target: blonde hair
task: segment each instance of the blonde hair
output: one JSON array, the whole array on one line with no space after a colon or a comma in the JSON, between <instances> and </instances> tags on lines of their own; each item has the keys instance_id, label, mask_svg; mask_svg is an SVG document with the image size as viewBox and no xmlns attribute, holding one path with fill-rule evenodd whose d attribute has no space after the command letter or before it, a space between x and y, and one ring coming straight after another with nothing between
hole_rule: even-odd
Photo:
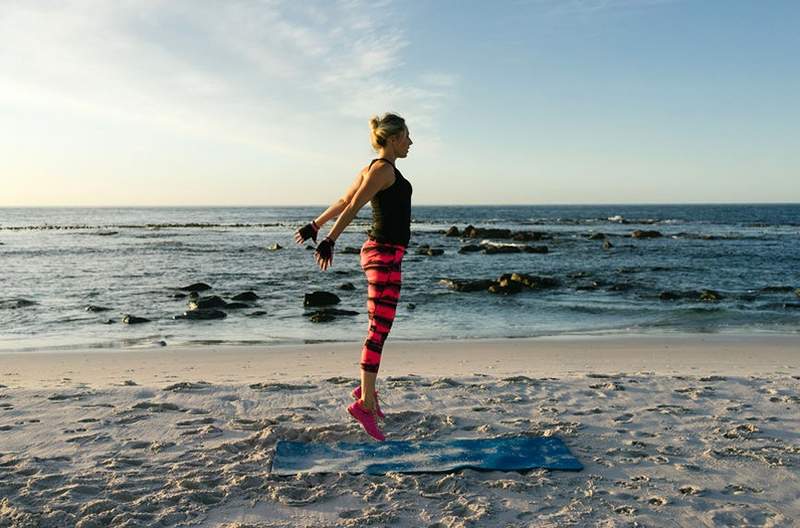
<instances>
[{"instance_id":1,"label":"blonde hair","mask_svg":"<svg viewBox=\"0 0 800 528\"><path fill-rule=\"evenodd\" d=\"M377 151L386 145L388 138L396 134L401 133L406 129L405 120L397 114L391 113L386 113L379 118L377 115L372 117L369 122L371 131L370 141L373 149Z\"/></svg>"}]
</instances>

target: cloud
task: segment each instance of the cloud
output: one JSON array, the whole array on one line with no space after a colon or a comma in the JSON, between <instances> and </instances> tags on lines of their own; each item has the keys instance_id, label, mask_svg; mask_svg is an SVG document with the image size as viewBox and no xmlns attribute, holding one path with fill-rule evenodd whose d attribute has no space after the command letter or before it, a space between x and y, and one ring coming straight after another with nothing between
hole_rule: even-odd
<instances>
[{"instance_id":1,"label":"cloud","mask_svg":"<svg viewBox=\"0 0 800 528\"><path fill-rule=\"evenodd\" d=\"M125 121L221 141L247 144L285 155L306 157L309 134L327 135L345 121L365 128L368 116L391 108L403 112L423 129L432 129L445 94L454 89L455 80L444 72L400 78L406 41L401 24L386 24L386 19L396 19L392 2L351 0L300 2L278 0L215 2L181 0L112 2L86 0L74 2L5 2L0 15L0 105L69 113ZM7 119L2 126L14 126Z\"/></svg>"},{"instance_id":2,"label":"cloud","mask_svg":"<svg viewBox=\"0 0 800 528\"><path fill-rule=\"evenodd\" d=\"M545 13L552 16L588 16L607 12L620 11L625 11L635 9L652 7L667 4L674 3L682 0L517 0L518 5L530 6L543 8Z\"/></svg>"}]
</instances>

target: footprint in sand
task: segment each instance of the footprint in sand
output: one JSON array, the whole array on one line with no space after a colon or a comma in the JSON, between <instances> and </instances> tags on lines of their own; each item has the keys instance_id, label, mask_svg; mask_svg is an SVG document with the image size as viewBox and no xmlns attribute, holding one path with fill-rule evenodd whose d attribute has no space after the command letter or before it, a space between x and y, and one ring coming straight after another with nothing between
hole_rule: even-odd
<instances>
[{"instance_id":1,"label":"footprint in sand","mask_svg":"<svg viewBox=\"0 0 800 528\"><path fill-rule=\"evenodd\" d=\"M199 381L197 382L181 382L170 385L161 389L164 391L171 391L176 392L185 391L200 390L210 388L214 386L210 383L205 381Z\"/></svg>"},{"instance_id":2,"label":"footprint in sand","mask_svg":"<svg viewBox=\"0 0 800 528\"><path fill-rule=\"evenodd\" d=\"M249 388L256 390L267 392L294 391L303 390L312 390L317 388L317 385L307 384L297 384L275 383L258 383L249 385Z\"/></svg>"},{"instance_id":3,"label":"footprint in sand","mask_svg":"<svg viewBox=\"0 0 800 528\"><path fill-rule=\"evenodd\" d=\"M630 413L625 413L623 414L618 416L614 418L613 419L614 422L621 423L629 423L631 422L634 415Z\"/></svg>"},{"instance_id":4,"label":"footprint in sand","mask_svg":"<svg viewBox=\"0 0 800 528\"><path fill-rule=\"evenodd\" d=\"M693 485L686 485L679 488L679 492L684 495L700 495L705 491L701 488Z\"/></svg>"}]
</instances>

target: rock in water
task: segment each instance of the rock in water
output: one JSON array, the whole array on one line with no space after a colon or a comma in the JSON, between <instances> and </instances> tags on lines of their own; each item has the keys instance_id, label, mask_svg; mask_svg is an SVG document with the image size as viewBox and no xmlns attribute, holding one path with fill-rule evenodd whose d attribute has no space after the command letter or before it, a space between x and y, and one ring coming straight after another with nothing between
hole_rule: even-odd
<instances>
[{"instance_id":1,"label":"rock in water","mask_svg":"<svg viewBox=\"0 0 800 528\"><path fill-rule=\"evenodd\" d=\"M655 238L664 236L658 231L652 230L635 230L630 236L634 238Z\"/></svg>"},{"instance_id":2,"label":"rock in water","mask_svg":"<svg viewBox=\"0 0 800 528\"><path fill-rule=\"evenodd\" d=\"M236 295L236 296L232 297L232 300L237 301L254 301L260 298L258 295L252 291L248 291Z\"/></svg>"},{"instance_id":3,"label":"rock in water","mask_svg":"<svg viewBox=\"0 0 800 528\"><path fill-rule=\"evenodd\" d=\"M719 292L712 290L702 290L699 296L699 300L706 302L712 301L716 301L721 300L722 296Z\"/></svg>"},{"instance_id":4,"label":"rock in water","mask_svg":"<svg viewBox=\"0 0 800 528\"><path fill-rule=\"evenodd\" d=\"M481 251L481 246L473 244L469 244L469 245L464 246L459 249L459 253L476 252Z\"/></svg>"},{"instance_id":5,"label":"rock in water","mask_svg":"<svg viewBox=\"0 0 800 528\"><path fill-rule=\"evenodd\" d=\"M340 303L340 298L335 294L323 291L316 291L309 294L305 294L304 301L304 306L322 306L336 304Z\"/></svg>"},{"instance_id":6,"label":"rock in water","mask_svg":"<svg viewBox=\"0 0 800 528\"><path fill-rule=\"evenodd\" d=\"M549 250L547 246L528 246L526 245L523 250L527 253L536 253L545 254L549 252Z\"/></svg>"},{"instance_id":7,"label":"rock in water","mask_svg":"<svg viewBox=\"0 0 800 528\"><path fill-rule=\"evenodd\" d=\"M181 315L174 316L174 319L201 320L205 320L222 319L228 316L226 313L215 309L198 309L185 312Z\"/></svg>"},{"instance_id":8,"label":"rock in water","mask_svg":"<svg viewBox=\"0 0 800 528\"><path fill-rule=\"evenodd\" d=\"M310 321L316 323L324 322L328 322L334 320L335 316L329 313L325 312L316 312L310 317Z\"/></svg>"},{"instance_id":9,"label":"rock in water","mask_svg":"<svg viewBox=\"0 0 800 528\"><path fill-rule=\"evenodd\" d=\"M110 308L92 305L88 305L85 309L86 311L93 312L102 312L110 310Z\"/></svg>"},{"instance_id":10,"label":"rock in water","mask_svg":"<svg viewBox=\"0 0 800 528\"><path fill-rule=\"evenodd\" d=\"M196 292L205 291L212 288L208 284L202 283L195 283L188 286L178 288L179 290L192 292Z\"/></svg>"},{"instance_id":11,"label":"rock in water","mask_svg":"<svg viewBox=\"0 0 800 528\"><path fill-rule=\"evenodd\" d=\"M36 302L25 299L16 299L0 300L0 309L14 309L26 307L31 306L36 304Z\"/></svg>"},{"instance_id":12,"label":"rock in water","mask_svg":"<svg viewBox=\"0 0 800 528\"><path fill-rule=\"evenodd\" d=\"M125 324L138 324L143 323L150 322L150 320L145 318L141 318L130 314L126 314L121 321Z\"/></svg>"},{"instance_id":13,"label":"rock in water","mask_svg":"<svg viewBox=\"0 0 800 528\"><path fill-rule=\"evenodd\" d=\"M271 251L275 251L283 249L284 248L277 243L275 243L271 245L266 248Z\"/></svg>"},{"instance_id":14,"label":"rock in water","mask_svg":"<svg viewBox=\"0 0 800 528\"><path fill-rule=\"evenodd\" d=\"M190 311L197 310L226 307L228 303L218 296L210 296L208 297L203 297L190 301L188 305Z\"/></svg>"},{"instance_id":15,"label":"rock in water","mask_svg":"<svg viewBox=\"0 0 800 528\"><path fill-rule=\"evenodd\" d=\"M352 291L355 290L355 286L351 283L347 282L340 285L339 289L348 291Z\"/></svg>"}]
</instances>

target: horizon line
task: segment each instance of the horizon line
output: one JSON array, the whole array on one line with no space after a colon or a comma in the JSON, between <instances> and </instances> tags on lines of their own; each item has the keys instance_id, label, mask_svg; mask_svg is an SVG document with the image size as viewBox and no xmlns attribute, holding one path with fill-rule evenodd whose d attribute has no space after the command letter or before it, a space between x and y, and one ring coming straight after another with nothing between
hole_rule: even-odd
<instances>
[{"instance_id":1,"label":"horizon line","mask_svg":"<svg viewBox=\"0 0 800 528\"><path fill-rule=\"evenodd\" d=\"M677 205L681 206L702 205L800 205L800 202L774 202L764 201L762 202L590 202L530 203L526 204L514 203L476 203L454 204L422 204L412 205L412 207L541 207L564 206L664 206ZM329 207L331 204L263 205L218 205L203 204L199 205L28 205L10 206L0 205L0 209L113 209L155 209L178 208L293 208L320 207ZM366 208L367 204L361 208Z\"/></svg>"}]
</instances>

